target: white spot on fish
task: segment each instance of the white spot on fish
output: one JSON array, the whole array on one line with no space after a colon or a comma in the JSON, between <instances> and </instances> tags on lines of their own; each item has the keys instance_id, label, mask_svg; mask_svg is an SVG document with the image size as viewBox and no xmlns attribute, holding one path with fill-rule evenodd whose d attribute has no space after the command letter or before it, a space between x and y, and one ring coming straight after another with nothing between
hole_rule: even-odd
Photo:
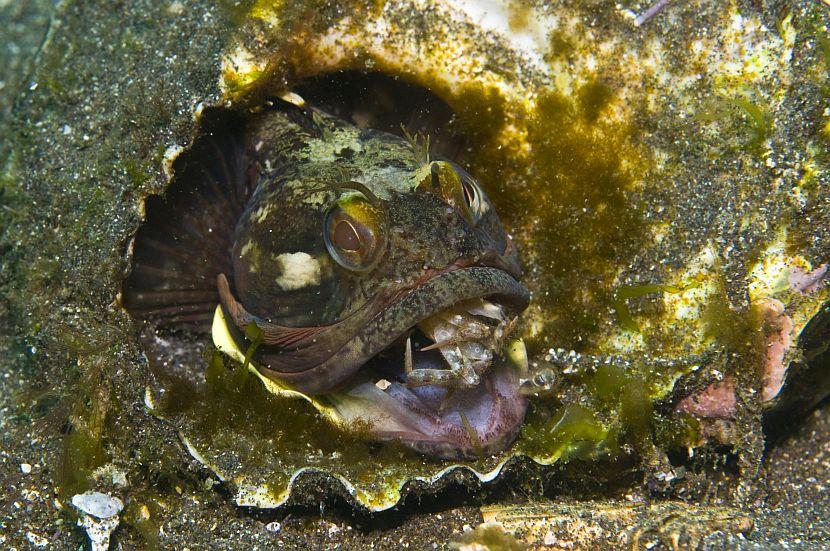
<instances>
[{"instance_id":1,"label":"white spot on fish","mask_svg":"<svg viewBox=\"0 0 830 551\"><path fill-rule=\"evenodd\" d=\"M268 204L263 207L259 208L254 214L252 218L253 218L256 223L262 223L266 218L272 209L272 204Z\"/></svg>"},{"instance_id":2,"label":"white spot on fish","mask_svg":"<svg viewBox=\"0 0 830 551\"><path fill-rule=\"evenodd\" d=\"M285 253L281 254L276 258L281 274L275 281L283 290L289 291L296 290L309 286L320 284L321 267L318 260L305 252L298 252L296 253Z\"/></svg>"}]
</instances>

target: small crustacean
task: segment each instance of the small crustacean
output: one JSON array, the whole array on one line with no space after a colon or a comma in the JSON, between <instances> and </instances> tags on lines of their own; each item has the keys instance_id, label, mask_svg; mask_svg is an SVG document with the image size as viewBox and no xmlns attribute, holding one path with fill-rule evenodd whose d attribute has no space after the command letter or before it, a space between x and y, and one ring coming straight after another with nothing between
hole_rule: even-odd
<instances>
[{"instance_id":1,"label":"small crustacean","mask_svg":"<svg viewBox=\"0 0 830 551\"><path fill-rule=\"evenodd\" d=\"M278 101L222 129L208 130L179 167L179 185L166 194L166 202L148 209L150 219L136 237L134 271L125 284L125 303L133 313L169 326L213 320L213 339L219 349L257 368L258 372L286 391L306 396L338 424L359 426L377 440L397 440L433 456L459 458L500 451L513 441L524 419L527 400L519 391L520 369L500 359L518 314L527 306L528 292L521 284L517 252L481 186L470 174L449 160L431 159L414 139L360 128L304 105L292 95L294 102Z\"/></svg>"},{"instance_id":2,"label":"small crustacean","mask_svg":"<svg viewBox=\"0 0 830 551\"><path fill-rule=\"evenodd\" d=\"M407 373L409 386L436 384L460 387L474 387L480 383L481 376L491 366L494 356L493 350L501 350L504 338L510 331L515 323L515 318L508 318L502 307L482 299L474 299L459 304L419 323L418 328L435 343L420 348L423 353L434 349L439 350L448 368L415 368L413 363L411 337L407 337L405 366Z\"/></svg>"}]
</instances>

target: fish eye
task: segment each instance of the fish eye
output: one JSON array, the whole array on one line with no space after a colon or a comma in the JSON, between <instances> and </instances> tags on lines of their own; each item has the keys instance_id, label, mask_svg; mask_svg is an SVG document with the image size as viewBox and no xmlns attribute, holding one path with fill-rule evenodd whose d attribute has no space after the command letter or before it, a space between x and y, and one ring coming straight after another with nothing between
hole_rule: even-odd
<instances>
[{"instance_id":1,"label":"fish eye","mask_svg":"<svg viewBox=\"0 0 830 551\"><path fill-rule=\"evenodd\" d=\"M385 238L382 228L382 216L378 209L374 206L360 193L353 192L345 195L332 205L327 213L325 221L324 236L327 249L330 255L339 265L348 270L358 272L366 271L374 267L384 248Z\"/></svg>"},{"instance_id":2,"label":"fish eye","mask_svg":"<svg viewBox=\"0 0 830 551\"><path fill-rule=\"evenodd\" d=\"M430 173L419 182L418 187L438 194L446 201L471 225L475 225L481 220L488 210L488 204L486 196L481 188L474 178L463 169L454 163L446 161L435 161L430 164Z\"/></svg>"},{"instance_id":3,"label":"fish eye","mask_svg":"<svg viewBox=\"0 0 830 551\"><path fill-rule=\"evenodd\" d=\"M354 223L348 220L340 220L335 223L331 233L331 241L336 247L345 251L352 252L359 251L362 245L360 234Z\"/></svg>"}]
</instances>

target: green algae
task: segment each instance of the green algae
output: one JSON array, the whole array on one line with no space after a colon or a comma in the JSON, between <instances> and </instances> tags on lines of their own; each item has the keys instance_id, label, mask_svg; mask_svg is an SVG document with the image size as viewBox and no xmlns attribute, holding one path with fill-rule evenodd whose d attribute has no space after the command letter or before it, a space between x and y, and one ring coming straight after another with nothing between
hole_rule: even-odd
<instances>
[{"instance_id":1,"label":"green algae","mask_svg":"<svg viewBox=\"0 0 830 551\"><path fill-rule=\"evenodd\" d=\"M228 94L234 97L245 95L255 89L267 73L263 70L253 70L243 74L232 72L226 72L223 77L223 81L226 85Z\"/></svg>"},{"instance_id":2,"label":"green algae","mask_svg":"<svg viewBox=\"0 0 830 551\"><path fill-rule=\"evenodd\" d=\"M829 79L830 77L830 39L825 36L818 36L817 41L823 62L824 62L826 74Z\"/></svg>"},{"instance_id":3,"label":"green algae","mask_svg":"<svg viewBox=\"0 0 830 551\"><path fill-rule=\"evenodd\" d=\"M668 373L654 374L637 365L627 369L613 364L604 364L591 376L582 376L584 380L577 394L579 400L567 403L546 414L551 406L539 401L534 401L534 410L528 417L517 448L523 452L545 461L596 460L602 458L618 461L631 452L625 450L628 444L644 460L648 461L655 457L655 450L683 449L701 444L699 423L693 417L685 415L667 415L655 409L654 402L663 397L658 382Z\"/></svg>"},{"instance_id":4,"label":"green algae","mask_svg":"<svg viewBox=\"0 0 830 551\"><path fill-rule=\"evenodd\" d=\"M66 498L89 489L93 471L107 462L107 455L103 445L109 406L109 388L105 385L98 386L93 383L92 392L83 394L75 403L74 410L70 418L70 426L68 434L63 438L59 460L57 476L59 495Z\"/></svg>"},{"instance_id":5,"label":"green algae","mask_svg":"<svg viewBox=\"0 0 830 551\"><path fill-rule=\"evenodd\" d=\"M293 3L290 10L283 9L285 4L279 0L253 0L239 5L238 9L244 10L247 19L259 20L267 22L277 18L288 32L294 31L319 32L325 29L332 21L336 21L345 12L351 13L356 17L366 17L375 16L381 12L387 0L353 0L338 4L334 4L326 0L304 0Z\"/></svg>"},{"instance_id":6,"label":"green algae","mask_svg":"<svg viewBox=\"0 0 830 551\"><path fill-rule=\"evenodd\" d=\"M506 98L497 87L466 84L457 91L438 93L450 106L456 115L457 131L464 135L473 143L482 148L494 145L495 140L509 119L507 115L508 107Z\"/></svg>"},{"instance_id":7,"label":"green algae","mask_svg":"<svg viewBox=\"0 0 830 551\"><path fill-rule=\"evenodd\" d=\"M619 413L621 421L629 439L641 453L653 445L654 410L648 387L645 381L639 377L632 377L619 389Z\"/></svg>"},{"instance_id":8,"label":"green algae","mask_svg":"<svg viewBox=\"0 0 830 551\"><path fill-rule=\"evenodd\" d=\"M766 347L762 330L763 322L760 310L757 305L753 305L743 310L734 309L729 305L728 298L723 294L717 294L708 301L701 315L704 336L722 346L727 350L741 354L752 366L758 366Z\"/></svg>"},{"instance_id":9,"label":"green algae","mask_svg":"<svg viewBox=\"0 0 830 551\"><path fill-rule=\"evenodd\" d=\"M579 350L586 347L614 300L610 285L620 269L636 253L644 236L641 207L632 194L633 187L648 165L648 156L633 144L632 135L637 131L629 125L600 120L602 110L613 94L603 85L590 85L579 103L550 90L540 96L527 129L529 155L503 147L484 145L469 164L474 174L487 183L502 216L519 241L523 255L535 268L525 277L534 294L534 300L546 317L538 336L528 340L531 355L554 344ZM510 182L500 186L493 182ZM556 343L549 339L556 334Z\"/></svg>"},{"instance_id":10,"label":"green algae","mask_svg":"<svg viewBox=\"0 0 830 551\"><path fill-rule=\"evenodd\" d=\"M228 15L232 23L236 26L242 25L251 15L252 11L256 5L258 0L217 0L218 6Z\"/></svg>"},{"instance_id":11,"label":"green algae","mask_svg":"<svg viewBox=\"0 0 830 551\"><path fill-rule=\"evenodd\" d=\"M251 360L256 351L262 343L264 338L264 335L262 331L255 322L250 322L245 328L245 336L249 343L250 343L245 353L244 361L241 369L247 373ZM216 357L214 354L214 360Z\"/></svg>"},{"instance_id":12,"label":"green algae","mask_svg":"<svg viewBox=\"0 0 830 551\"><path fill-rule=\"evenodd\" d=\"M577 98L581 112L585 118L589 123L593 123L597 121L602 111L609 103L614 96L614 91L611 87L600 81L590 81L581 87L577 92Z\"/></svg>"},{"instance_id":13,"label":"green algae","mask_svg":"<svg viewBox=\"0 0 830 551\"><path fill-rule=\"evenodd\" d=\"M86 428L73 427L72 432L64 437L61 450L61 458L58 468L58 482L61 496L66 497L88 490L90 486L90 476L94 470L106 463L106 455L102 445L99 433L92 432Z\"/></svg>"},{"instance_id":14,"label":"green algae","mask_svg":"<svg viewBox=\"0 0 830 551\"><path fill-rule=\"evenodd\" d=\"M594 398L594 402L607 418L617 420L619 424L618 429L623 437L628 439L640 450L645 449L651 442L653 419L652 393L645 381L639 374L629 372L618 366L609 364L601 366L586 385L589 395Z\"/></svg>"},{"instance_id":15,"label":"green algae","mask_svg":"<svg viewBox=\"0 0 830 551\"><path fill-rule=\"evenodd\" d=\"M761 148L767 139L772 129L772 118L770 113L759 104L739 97L737 98L726 98L727 101L740 109L743 113L744 119L749 121L752 136L748 143L752 147L756 149Z\"/></svg>"},{"instance_id":16,"label":"green algae","mask_svg":"<svg viewBox=\"0 0 830 551\"><path fill-rule=\"evenodd\" d=\"M511 31L516 32L520 32L526 29L531 22L533 15L533 9L528 3L523 0L513 0L507 3L508 15L508 25Z\"/></svg>"},{"instance_id":17,"label":"green algae","mask_svg":"<svg viewBox=\"0 0 830 551\"><path fill-rule=\"evenodd\" d=\"M169 389L165 398L159 402L159 412L167 417L174 414L198 412L195 416L199 433L207 436L238 432L247 433L261 442L270 441L278 444L292 434L311 432L318 434L320 445L330 442L333 446L341 442L337 439L331 443L331 438L341 435L340 431L332 429L325 430L329 425L319 418L313 410L308 408L304 402L283 399L269 393L247 368L234 362L225 363L220 353L214 352L205 373L206 384L204 390L190 385L183 385L181 380L169 381Z\"/></svg>"},{"instance_id":18,"label":"green algae","mask_svg":"<svg viewBox=\"0 0 830 551\"><path fill-rule=\"evenodd\" d=\"M143 548L153 551L160 549L160 540L159 535L160 525L158 520L162 513L163 507L159 498L149 492L133 494L121 517L127 525L135 530L141 537L144 544Z\"/></svg>"},{"instance_id":19,"label":"green algae","mask_svg":"<svg viewBox=\"0 0 830 551\"><path fill-rule=\"evenodd\" d=\"M650 294L663 293L682 293L692 286L682 287L660 284L647 284L645 285L621 286L615 289L613 297L613 306L616 316L617 322L624 330L632 332L639 332L641 329L633 317L627 304L627 299L632 299L642 297Z\"/></svg>"},{"instance_id":20,"label":"green algae","mask_svg":"<svg viewBox=\"0 0 830 551\"><path fill-rule=\"evenodd\" d=\"M546 56L549 62L554 60L566 58L576 51L576 46L572 37L566 32L560 29L555 29L550 33L549 40L550 46Z\"/></svg>"},{"instance_id":21,"label":"green algae","mask_svg":"<svg viewBox=\"0 0 830 551\"><path fill-rule=\"evenodd\" d=\"M520 449L548 463L563 460L577 459L582 460L592 459L608 454L609 448L616 448L611 431L597 416L592 409L579 404L569 404L559 409L547 423L536 423L532 421L523 428Z\"/></svg>"},{"instance_id":22,"label":"green algae","mask_svg":"<svg viewBox=\"0 0 830 551\"><path fill-rule=\"evenodd\" d=\"M700 446L704 443L700 421L692 415L684 413L675 413L671 415L655 414L654 419L654 441L664 450L684 450Z\"/></svg>"}]
</instances>

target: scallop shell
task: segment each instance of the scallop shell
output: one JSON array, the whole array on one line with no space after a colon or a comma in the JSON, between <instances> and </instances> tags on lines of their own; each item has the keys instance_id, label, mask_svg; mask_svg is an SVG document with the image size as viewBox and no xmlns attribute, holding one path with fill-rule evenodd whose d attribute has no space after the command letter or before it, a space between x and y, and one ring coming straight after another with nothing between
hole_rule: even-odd
<instances>
[{"instance_id":1,"label":"scallop shell","mask_svg":"<svg viewBox=\"0 0 830 551\"><path fill-rule=\"evenodd\" d=\"M251 371L254 383L241 382L252 403L271 404L233 418L232 424L210 423L210 412L227 404L202 404L172 416L157 404L164 385L147 389L147 407L174 424L191 455L234 488L238 505L275 508L285 502L297 477L308 470L322 471L339 480L358 503L374 511L394 506L408 482L433 483L457 468L469 469L482 481L493 480L513 457L528 456L541 465L604 456L621 446L618 437L636 440L637 422L590 410L606 398L596 374L611 366L624 378L612 389L650 410L652 402L699 419L739 417L734 395L748 396L756 408L773 409L800 356L799 334L828 300L827 274L828 243L827 164L817 155L821 134L792 134L801 126L828 124L828 115L799 114L798 83L816 81L822 59L809 45L800 43L790 15L772 30L759 14L734 5L667 6L651 20L621 7L531 7L512 2L400 1L354 6L336 14L308 11L302 2L255 2L224 54L218 83L225 103L245 105L305 78L341 70L378 71L433 90L456 111L461 129L473 138L467 162L483 180L522 250L534 299L524 321L538 410L566 404L555 416L531 415L517 444L500 455L469 463L437 462L391 446L378 447L335 434L319 417L326 408L291 397ZM708 33L677 33L674 17L692 18ZM680 443L691 448L705 443L705 433ZM574 436L575 427L593 432L587 442ZM257 395L256 386L271 385L272 394ZM616 401L610 412L625 412L626 404Z\"/></svg>"}]
</instances>

